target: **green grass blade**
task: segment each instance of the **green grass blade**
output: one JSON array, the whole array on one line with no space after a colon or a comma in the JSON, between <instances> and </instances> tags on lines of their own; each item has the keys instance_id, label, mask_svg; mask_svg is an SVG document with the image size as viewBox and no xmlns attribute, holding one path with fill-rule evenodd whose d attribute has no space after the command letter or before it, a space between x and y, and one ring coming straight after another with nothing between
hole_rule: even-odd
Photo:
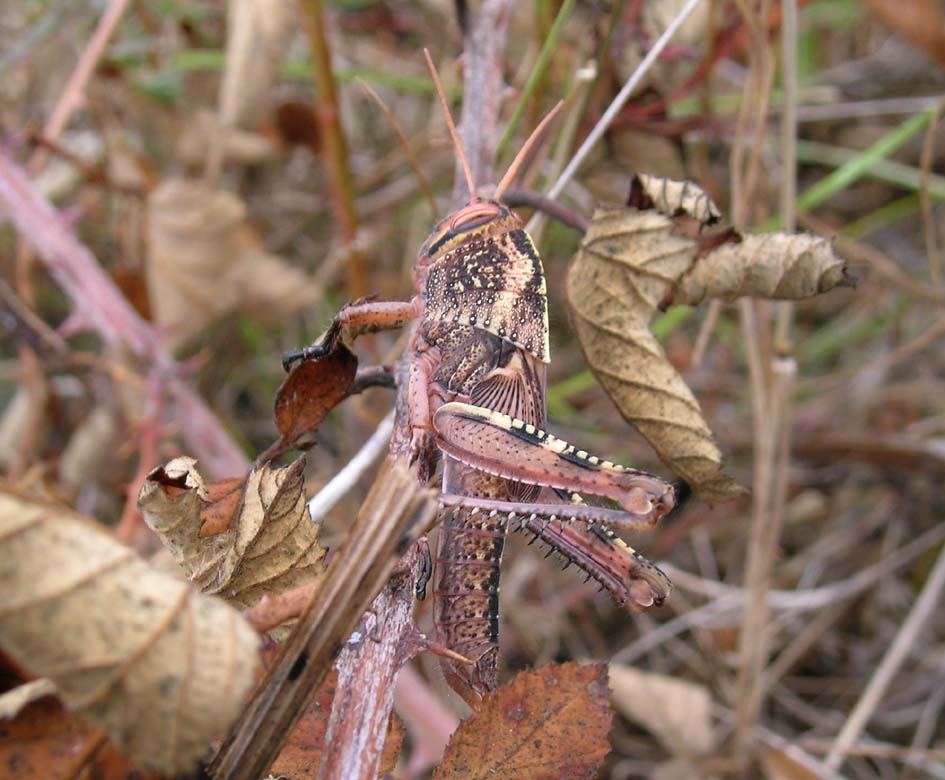
<instances>
[{"instance_id":1,"label":"green grass blade","mask_svg":"<svg viewBox=\"0 0 945 780\"><path fill-rule=\"evenodd\" d=\"M511 139L517 130L529 102L534 92L544 75L549 65L565 22L569 16L575 4L575 0L565 0L562 5L548 34L542 46L541 50L510 121L499 143L497 151L497 158L501 159Z\"/></svg>"},{"instance_id":2,"label":"green grass blade","mask_svg":"<svg viewBox=\"0 0 945 780\"><path fill-rule=\"evenodd\" d=\"M924 129L931 119L934 109L926 109L914 115L881 138L877 142L842 165L799 195L797 199L797 206L799 213L809 211L817 207L870 172L875 166ZM762 232L774 230L780 227L780 217L776 216L763 225Z\"/></svg>"}]
</instances>

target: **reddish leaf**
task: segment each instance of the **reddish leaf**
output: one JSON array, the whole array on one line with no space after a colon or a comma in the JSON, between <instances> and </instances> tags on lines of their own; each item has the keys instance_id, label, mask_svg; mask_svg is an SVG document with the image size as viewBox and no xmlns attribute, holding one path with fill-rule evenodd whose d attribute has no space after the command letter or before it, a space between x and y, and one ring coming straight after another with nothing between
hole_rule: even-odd
<instances>
[{"instance_id":1,"label":"reddish leaf","mask_svg":"<svg viewBox=\"0 0 945 780\"><path fill-rule=\"evenodd\" d=\"M401 752L403 742L406 732L405 724L397 715L392 713L389 722L378 773L383 776L394 772Z\"/></svg>"},{"instance_id":2,"label":"reddish leaf","mask_svg":"<svg viewBox=\"0 0 945 780\"><path fill-rule=\"evenodd\" d=\"M202 522L199 535L205 537L225 532L233 525L241 502L245 481L245 477L228 479L206 485L210 503L200 508L200 518Z\"/></svg>"},{"instance_id":3,"label":"reddish leaf","mask_svg":"<svg viewBox=\"0 0 945 780\"><path fill-rule=\"evenodd\" d=\"M311 778L316 776L321 759L329 716L337 682L337 671L333 669L326 677L270 769L270 774L290 778Z\"/></svg>"},{"instance_id":4,"label":"reddish leaf","mask_svg":"<svg viewBox=\"0 0 945 780\"><path fill-rule=\"evenodd\" d=\"M275 405L275 424L286 441L295 441L301 436L317 429L329 412L346 397L354 381L358 362L356 356L342 345L338 345L330 354L320 359L304 361L294 367L278 390Z\"/></svg>"},{"instance_id":5,"label":"reddish leaf","mask_svg":"<svg viewBox=\"0 0 945 780\"><path fill-rule=\"evenodd\" d=\"M43 778L47 780L62 780L79 776L77 770L84 754L88 753L87 776L105 778L109 780L155 780L161 776L141 772L106 741L96 750L96 746L101 738L101 732L67 712L55 697L45 697L28 705L11 721L0 721L0 777Z\"/></svg>"},{"instance_id":6,"label":"reddish leaf","mask_svg":"<svg viewBox=\"0 0 945 780\"><path fill-rule=\"evenodd\" d=\"M269 770L269 774L290 779L305 780L316 776L321 760L330 712L337 682L337 671L333 669L326 678ZM405 730L402 722L392 715L381 760L380 773L392 772L400 752Z\"/></svg>"},{"instance_id":7,"label":"reddish leaf","mask_svg":"<svg viewBox=\"0 0 945 780\"><path fill-rule=\"evenodd\" d=\"M520 673L507 684L485 697L480 710L458 728L451 740L442 763L434 773L435 780L493 780L498 776L510 780L576 780L593 778L610 749L607 737L613 713L608 705L607 666L568 663Z\"/></svg>"},{"instance_id":8,"label":"reddish leaf","mask_svg":"<svg viewBox=\"0 0 945 780\"><path fill-rule=\"evenodd\" d=\"M945 14L939 0L913 0L905 4L897 0L864 0L864 5L879 19L921 49L941 67L945 69Z\"/></svg>"}]
</instances>

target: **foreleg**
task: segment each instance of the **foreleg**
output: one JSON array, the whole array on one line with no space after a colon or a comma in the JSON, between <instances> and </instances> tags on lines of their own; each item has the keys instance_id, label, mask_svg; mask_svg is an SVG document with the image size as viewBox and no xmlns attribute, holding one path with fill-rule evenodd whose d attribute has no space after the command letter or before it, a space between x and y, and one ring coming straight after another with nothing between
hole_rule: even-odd
<instances>
[{"instance_id":1,"label":"foreleg","mask_svg":"<svg viewBox=\"0 0 945 780\"><path fill-rule=\"evenodd\" d=\"M330 353L340 341L349 345L360 335L381 330L395 329L422 315L423 303L418 295L407 302L361 300L346 304L342 307L325 333L313 344L300 349L284 353L282 357L283 367L287 372L296 361L318 358Z\"/></svg>"}]
</instances>

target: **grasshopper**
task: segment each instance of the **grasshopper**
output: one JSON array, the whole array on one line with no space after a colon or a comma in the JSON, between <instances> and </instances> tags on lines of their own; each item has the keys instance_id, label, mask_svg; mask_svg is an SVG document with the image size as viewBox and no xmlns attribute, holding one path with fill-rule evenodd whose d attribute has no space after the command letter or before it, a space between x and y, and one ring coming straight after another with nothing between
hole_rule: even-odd
<instances>
[{"instance_id":1,"label":"grasshopper","mask_svg":"<svg viewBox=\"0 0 945 780\"><path fill-rule=\"evenodd\" d=\"M340 342L349 343L362 333L413 324L409 347L398 369L398 421L391 441L391 455L417 463L419 480L430 482L442 460L440 526L433 591L434 624L439 642L471 661L443 660L449 684L474 707L497 683L499 569L508 525L530 533L592 576L619 601L638 611L663 602L672 586L664 574L610 531L650 528L675 505L674 487L660 478L592 455L544 431L546 371L550 356L546 284L541 258L518 216L501 201L526 156L560 108L560 103L532 133L489 199L480 198L429 53L427 60L469 188L469 202L439 222L421 247L413 274L417 294L408 302L356 301L342 307L324 335L313 345L284 356L283 364L326 355ZM619 509L587 504L584 494L611 500Z\"/></svg>"}]
</instances>

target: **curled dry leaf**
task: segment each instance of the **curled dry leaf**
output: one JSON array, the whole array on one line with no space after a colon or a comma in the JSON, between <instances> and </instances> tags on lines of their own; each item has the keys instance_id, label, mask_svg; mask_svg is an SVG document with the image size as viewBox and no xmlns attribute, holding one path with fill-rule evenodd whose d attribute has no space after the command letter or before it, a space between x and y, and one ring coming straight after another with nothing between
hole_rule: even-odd
<instances>
[{"instance_id":1,"label":"curled dry leaf","mask_svg":"<svg viewBox=\"0 0 945 780\"><path fill-rule=\"evenodd\" d=\"M613 715L608 704L607 671L605 666L567 663L519 673L509 683L486 695L478 712L461 724L451 739L442 763L434 773L435 780L493 780L496 776L512 780L573 780L594 778L610 748L607 735Z\"/></svg>"},{"instance_id":2,"label":"curled dry leaf","mask_svg":"<svg viewBox=\"0 0 945 780\"><path fill-rule=\"evenodd\" d=\"M285 56L290 37L296 32L298 25L298 10L296 5L279 0L229 0L227 14L226 67L223 76L219 100L220 119L224 124L235 126L252 126L267 107L279 66Z\"/></svg>"},{"instance_id":3,"label":"curled dry leaf","mask_svg":"<svg viewBox=\"0 0 945 780\"><path fill-rule=\"evenodd\" d=\"M773 299L796 300L810 297L848 283L843 262L835 255L830 241L810 234L796 234L775 233L764 235L747 235L739 243L724 243L699 261L680 281L672 292L672 303L695 305L712 298L731 300L744 296Z\"/></svg>"},{"instance_id":4,"label":"curled dry leaf","mask_svg":"<svg viewBox=\"0 0 945 780\"><path fill-rule=\"evenodd\" d=\"M276 142L265 135L222 123L216 112L205 110L197 110L187 118L175 142L175 158L190 170L203 171L206 167L208 158L212 155L212 146L216 146L223 159L244 165L257 165L273 160L279 152Z\"/></svg>"},{"instance_id":5,"label":"curled dry leaf","mask_svg":"<svg viewBox=\"0 0 945 780\"><path fill-rule=\"evenodd\" d=\"M280 321L316 300L320 294L320 286L301 271L265 250L248 223L246 207L240 199L230 193L212 188L201 182L182 179L167 179L151 194L148 201L148 285L152 311L157 321L166 331L171 347L180 347L220 318L236 311L254 316L263 321Z\"/></svg>"},{"instance_id":6,"label":"curled dry leaf","mask_svg":"<svg viewBox=\"0 0 945 780\"><path fill-rule=\"evenodd\" d=\"M637 174L631 182L630 205L641 210L654 209L666 215L675 216L687 215L693 217L703 224L713 224L721 219L721 212L704 190L693 183L644 174Z\"/></svg>"},{"instance_id":7,"label":"curled dry leaf","mask_svg":"<svg viewBox=\"0 0 945 780\"><path fill-rule=\"evenodd\" d=\"M347 397L355 380L358 363L357 357L343 345L339 344L327 355L316 360L305 360L295 365L278 390L275 403L275 423L283 438L289 442L295 442L303 435L315 431L330 411Z\"/></svg>"},{"instance_id":8,"label":"curled dry leaf","mask_svg":"<svg viewBox=\"0 0 945 780\"><path fill-rule=\"evenodd\" d=\"M728 500L744 492L721 468L721 454L694 395L669 360L647 326L655 310L669 303L695 303L708 298L730 299L741 296L806 298L847 282L842 261L834 255L828 242L805 235L741 236L733 230L707 229L720 212L696 185L662 181L654 177L637 177L630 192L634 207L598 210L567 273L567 288L575 329L589 365L621 413L651 444L661 459L710 503Z\"/></svg>"},{"instance_id":9,"label":"curled dry leaf","mask_svg":"<svg viewBox=\"0 0 945 780\"><path fill-rule=\"evenodd\" d=\"M234 721L253 682L258 662L258 637L238 613L224 603L197 593L187 584L157 572L93 524L67 509L27 499L5 489L0 492L0 648L32 674L51 678L67 707L105 732L116 746L142 767L170 774L192 770L213 742Z\"/></svg>"},{"instance_id":10,"label":"curled dry leaf","mask_svg":"<svg viewBox=\"0 0 945 780\"><path fill-rule=\"evenodd\" d=\"M220 595L241 606L250 606L266 594L275 595L322 577L325 549L319 545L320 526L312 522L306 508L303 476L304 458L286 467L258 466L250 472L241 491L238 506L234 500L236 484L232 481L207 486L197 470L194 458L180 457L151 472L142 488L138 504L147 523L158 535L190 579L206 592ZM208 535L207 529L220 531Z\"/></svg>"},{"instance_id":11,"label":"curled dry leaf","mask_svg":"<svg viewBox=\"0 0 945 780\"><path fill-rule=\"evenodd\" d=\"M715 744L711 721L712 696L705 687L679 678L642 671L625 665L611 664L609 671L613 702L623 715L656 736L674 756L695 758L708 754Z\"/></svg>"}]
</instances>

